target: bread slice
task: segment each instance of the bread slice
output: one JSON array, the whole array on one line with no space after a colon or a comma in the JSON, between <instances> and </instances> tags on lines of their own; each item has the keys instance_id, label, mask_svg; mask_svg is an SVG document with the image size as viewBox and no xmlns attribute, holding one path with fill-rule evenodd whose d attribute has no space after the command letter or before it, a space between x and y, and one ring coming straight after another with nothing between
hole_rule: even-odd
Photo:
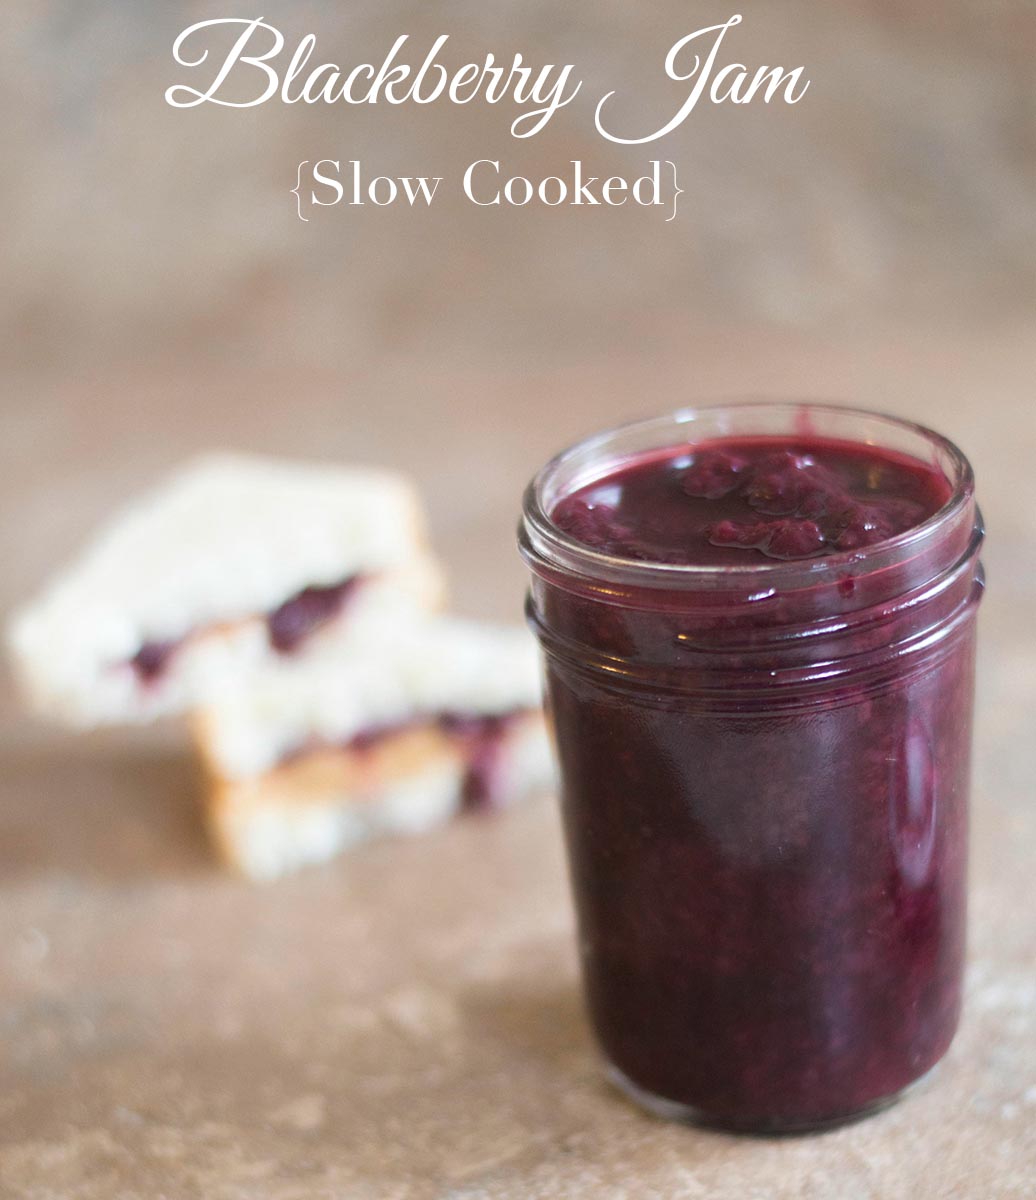
<instances>
[{"instance_id":1,"label":"bread slice","mask_svg":"<svg viewBox=\"0 0 1036 1200\"><path fill-rule=\"evenodd\" d=\"M33 705L40 713L81 726L138 721L187 710L239 685L246 671L276 658L317 653L321 642L375 637L418 612L439 606L444 591L441 572L428 550L422 509L414 489L399 475L375 469L303 465L250 456L218 455L198 459L116 517L51 587L13 619L7 635L16 670Z\"/></svg>"},{"instance_id":2,"label":"bread slice","mask_svg":"<svg viewBox=\"0 0 1036 1200\"><path fill-rule=\"evenodd\" d=\"M206 826L222 861L256 882L274 879L306 866L326 862L363 842L379 837L422 834L443 824L467 808L503 808L550 784L552 769L542 713L532 711L515 714L500 730L492 749L492 775L477 794L471 791L472 749L463 738L445 731L432 721L382 736L373 746L316 750L252 778L229 779L212 772L205 807Z\"/></svg>"},{"instance_id":3,"label":"bread slice","mask_svg":"<svg viewBox=\"0 0 1036 1200\"><path fill-rule=\"evenodd\" d=\"M424 832L466 808L502 807L553 781L553 767L540 700L539 668L535 643L526 631L448 618L427 618L402 627L386 643L337 650L294 664L276 664L253 679L250 686L197 714L195 739L210 777L205 817L223 859L254 879L272 878L308 863L325 861L357 843L379 835Z\"/></svg>"}]
</instances>

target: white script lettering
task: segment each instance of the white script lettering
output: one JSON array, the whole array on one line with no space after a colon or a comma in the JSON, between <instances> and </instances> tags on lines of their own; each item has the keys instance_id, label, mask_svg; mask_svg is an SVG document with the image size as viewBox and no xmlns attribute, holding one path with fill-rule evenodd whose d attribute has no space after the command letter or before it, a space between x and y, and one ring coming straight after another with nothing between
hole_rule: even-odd
<instances>
[{"instance_id":1,"label":"white script lettering","mask_svg":"<svg viewBox=\"0 0 1036 1200\"><path fill-rule=\"evenodd\" d=\"M446 94L451 102L462 105L481 95L492 105L509 98L515 106L524 109L510 124L515 138L529 138L544 128L559 109L569 105L581 88L581 81L572 79L573 65L528 66L517 53L509 66L497 65L491 52L482 63L468 63L452 73L436 59L450 35L439 35L415 72L410 64L397 61L410 41L407 33L399 36L379 66L363 62L345 73L339 63L327 62L309 68L317 40L311 33L301 39L281 73L275 64L285 47L285 35L262 19L224 18L200 21L182 31L174 41L173 56L177 64L197 70L209 60L209 49L203 45L205 37L223 26L242 28L205 87L174 84L165 90L166 103L178 108L195 107L206 102L229 107L246 108L262 105L279 93L282 103L344 102L349 104L406 103L429 104ZM228 85L240 83L243 76L246 87L242 98L230 98ZM256 69L259 73L254 90L250 81Z\"/></svg>"},{"instance_id":2,"label":"white script lettering","mask_svg":"<svg viewBox=\"0 0 1036 1200\"><path fill-rule=\"evenodd\" d=\"M600 135L612 142L624 144L641 144L659 139L679 127L695 108L707 89L710 101L715 105L728 101L738 104L748 104L764 86L763 101L768 104L775 98L783 85L782 99L788 104L798 104L808 88L810 80L802 80L804 66L788 71L781 67L760 66L749 78L749 69L743 63L731 63L712 75L723 39L730 29L741 23L742 17L736 13L727 22L702 29L687 35L673 45L666 56L665 71L671 80L683 82L695 80L694 85L681 106L668 122L654 132L640 137L622 137L611 132L602 125L602 111L607 101L617 93L613 90L601 98L595 112L595 125ZM685 48L710 34L715 35L704 60L696 53L687 69L681 67L681 56Z\"/></svg>"}]
</instances>

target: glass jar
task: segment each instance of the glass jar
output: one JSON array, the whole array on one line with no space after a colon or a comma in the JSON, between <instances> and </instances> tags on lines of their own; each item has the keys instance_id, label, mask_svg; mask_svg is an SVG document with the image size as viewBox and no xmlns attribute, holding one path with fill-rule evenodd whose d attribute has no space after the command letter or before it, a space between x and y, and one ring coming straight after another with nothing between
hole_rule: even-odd
<instances>
[{"instance_id":1,"label":"glass jar","mask_svg":"<svg viewBox=\"0 0 1036 1200\"><path fill-rule=\"evenodd\" d=\"M821 1128L883 1107L932 1067L948 1048L958 1023L964 946L967 813L976 608L982 590L981 527L970 465L951 442L918 425L848 408L790 404L741 404L683 411L590 437L546 464L527 489L519 543L532 575L527 615L544 648L547 698L561 763L563 815L588 1008L611 1075L635 1100L663 1115L747 1131L774 1132ZM649 451L740 435L799 435L809 434L892 450L939 467L952 488L949 501L913 530L857 551L801 560L690 566L615 557L574 540L550 520L558 500Z\"/></svg>"}]
</instances>

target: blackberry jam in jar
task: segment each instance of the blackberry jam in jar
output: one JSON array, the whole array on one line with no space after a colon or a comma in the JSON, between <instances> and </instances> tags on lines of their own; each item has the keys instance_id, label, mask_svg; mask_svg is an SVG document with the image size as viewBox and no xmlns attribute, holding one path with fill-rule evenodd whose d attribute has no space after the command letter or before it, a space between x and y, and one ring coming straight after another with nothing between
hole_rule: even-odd
<instances>
[{"instance_id":1,"label":"blackberry jam in jar","mask_svg":"<svg viewBox=\"0 0 1036 1200\"><path fill-rule=\"evenodd\" d=\"M982 592L981 527L969 464L952 443L923 427L868 412L815 405L741 404L680 412L591 437L546 464L527 490L520 544L532 574L527 613L544 649L547 694L561 765L563 816L589 1012L612 1077L638 1101L663 1115L755 1132L808 1131L885 1106L942 1058L958 1024L964 946L968 787L976 607Z\"/></svg>"}]
</instances>

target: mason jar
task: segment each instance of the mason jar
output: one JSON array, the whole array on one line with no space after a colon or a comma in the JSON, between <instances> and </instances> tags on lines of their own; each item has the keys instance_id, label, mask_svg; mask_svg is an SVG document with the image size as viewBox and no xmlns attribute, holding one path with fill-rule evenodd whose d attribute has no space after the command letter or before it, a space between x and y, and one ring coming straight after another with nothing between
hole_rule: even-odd
<instances>
[{"instance_id":1,"label":"mason jar","mask_svg":"<svg viewBox=\"0 0 1036 1200\"><path fill-rule=\"evenodd\" d=\"M969 463L951 442L926 428L878 414L832 406L771 403L689 409L591 436L548 462L527 488L519 544L532 576L526 612L543 648L548 705L562 776L562 809L587 1006L610 1076L638 1102L657 1113L737 1130L775 1132L824 1127L881 1108L930 1070L946 1052L958 1023L964 950L968 791L976 611L983 585L979 554L983 535ZM553 518L563 498L634 463L678 452L691 463L697 446L744 438L826 439L926 465L945 479L946 502L914 528L858 549L788 560L750 556L706 563L653 561L590 545L565 532Z\"/></svg>"}]
</instances>

